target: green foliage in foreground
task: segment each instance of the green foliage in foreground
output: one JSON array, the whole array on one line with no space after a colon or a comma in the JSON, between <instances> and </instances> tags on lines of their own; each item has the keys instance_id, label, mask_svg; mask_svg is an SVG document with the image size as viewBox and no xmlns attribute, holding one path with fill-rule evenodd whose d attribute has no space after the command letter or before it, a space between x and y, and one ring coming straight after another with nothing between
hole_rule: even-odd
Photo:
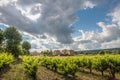
<instances>
[{"instance_id":1,"label":"green foliage in foreground","mask_svg":"<svg viewBox=\"0 0 120 80\"><path fill-rule=\"evenodd\" d=\"M24 67L30 76L31 75L36 74L37 70L37 67L40 65L52 70L56 72L58 72L66 76L70 75L74 76L77 71L86 69L90 70L90 72L91 74L93 69L97 71L101 72L102 76L104 75L104 71L109 71L110 73L110 77L111 77L115 78L115 74L118 72L120 72L120 55L96 55L94 56L74 56L70 57L72 56L66 57L34 57L30 56L21 58L23 59L23 61Z\"/></svg>"},{"instance_id":2,"label":"green foliage in foreground","mask_svg":"<svg viewBox=\"0 0 120 80\"><path fill-rule=\"evenodd\" d=\"M36 80L36 75L39 64L39 59L36 57L29 57L25 56L21 59L23 60L23 65L26 73L34 79L32 80Z\"/></svg>"},{"instance_id":3,"label":"green foliage in foreground","mask_svg":"<svg viewBox=\"0 0 120 80\"><path fill-rule=\"evenodd\" d=\"M1 72L3 68L4 70L4 68L9 66L14 60L14 58L11 54L5 53L0 53L0 72Z\"/></svg>"}]
</instances>

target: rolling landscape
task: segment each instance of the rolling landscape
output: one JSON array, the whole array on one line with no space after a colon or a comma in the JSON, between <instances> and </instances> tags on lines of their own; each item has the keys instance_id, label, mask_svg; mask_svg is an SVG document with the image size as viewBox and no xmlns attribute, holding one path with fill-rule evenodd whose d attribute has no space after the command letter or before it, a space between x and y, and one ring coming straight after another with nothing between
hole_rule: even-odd
<instances>
[{"instance_id":1,"label":"rolling landscape","mask_svg":"<svg viewBox=\"0 0 120 80\"><path fill-rule=\"evenodd\" d=\"M0 0L0 80L120 80L120 13L120 0L80 0Z\"/></svg>"}]
</instances>

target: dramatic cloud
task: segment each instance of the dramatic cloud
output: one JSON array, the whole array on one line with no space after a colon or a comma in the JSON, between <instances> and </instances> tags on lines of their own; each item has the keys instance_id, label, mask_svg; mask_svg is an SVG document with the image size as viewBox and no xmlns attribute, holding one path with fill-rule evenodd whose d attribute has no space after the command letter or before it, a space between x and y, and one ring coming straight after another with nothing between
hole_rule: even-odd
<instances>
[{"instance_id":1,"label":"dramatic cloud","mask_svg":"<svg viewBox=\"0 0 120 80\"><path fill-rule=\"evenodd\" d=\"M71 27L72 23L76 20L75 12L81 9L94 8L92 7L96 6L97 2L96 1L98 0L1 0L0 3L0 22L13 26L15 26L19 29L25 31L35 34L42 34L46 33L50 36L52 36L57 39L57 41L62 43L64 44L68 44L73 42L71 35L72 32L73 34L73 28Z\"/></svg>"},{"instance_id":2,"label":"dramatic cloud","mask_svg":"<svg viewBox=\"0 0 120 80\"><path fill-rule=\"evenodd\" d=\"M75 37L73 36L72 38L71 34L73 33L74 29L72 26L72 25L77 19L76 12L80 10L86 10L89 8L93 8L105 0L99 0L101 1L95 0L0 0L0 23L3 23L12 26L16 26L19 30L23 36L23 40L25 40L29 41L32 45L32 51L35 50L42 51L40 50L53 49L65 49L63 48L78 50L92 49L113 48L120 47L120 8L119 10L120 5L119 5L109 13L108 12L107 16L111 17L111 22L106 23L101 21L96 24L101 28L101 32L95 31L97 30L92 31L88 31L80 30L79 31L82 35ZM3 27L2 27L3 29L5 28Z\"/></svg>"},{"instance_id":3,"label":"dramatic cloud","mask_svg":"<svg viewBox=\"0 0 120 80\"><path fill-rule=\"evenodd\" d=\"M98 22L97 24L101 29L102 31L101 32L95 31L87 31L79 30L80 33L82 33L82 35L73 39L76 41L78 48L79 48L83 50L93 49L97 49L112 48L119 48L120 46L120 16L119 12L120 14L120 8L119 10L120 5L117 6L117 7L108 14L107 14L110 18L111 16L111 24L110 22L108 23L102 22Z\"/></svg>"}]
</instances>

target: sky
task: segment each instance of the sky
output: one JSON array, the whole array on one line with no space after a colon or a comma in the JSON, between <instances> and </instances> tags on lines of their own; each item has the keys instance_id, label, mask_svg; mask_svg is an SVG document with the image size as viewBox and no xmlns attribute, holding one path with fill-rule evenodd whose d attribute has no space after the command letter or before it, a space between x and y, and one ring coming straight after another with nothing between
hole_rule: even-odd
<instances>
[{"instance_id":1,"label":"sky","mask_svg":"<svg viewBox=\"0 0 120 80\"><path fill-rule=\"evenodd\" d=\"M13 26L17 28L23 37L23 41L27 40L28 41L30 42L32 46L31 51L35 51L50 50L63 49L84 50L104 49L111 48L120 48L120 0L0 0L0 28L4 30L6 27Z\"/></svg>"}]
</instances>

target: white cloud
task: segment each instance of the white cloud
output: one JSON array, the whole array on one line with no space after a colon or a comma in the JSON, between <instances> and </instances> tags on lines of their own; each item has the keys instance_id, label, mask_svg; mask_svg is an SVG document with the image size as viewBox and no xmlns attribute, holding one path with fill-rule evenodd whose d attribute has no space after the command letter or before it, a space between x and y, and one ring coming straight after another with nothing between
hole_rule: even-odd
<instances>
[{"instance_id":1,"label":"white cloud","mask_svg":"<svg viewBox=\"0 0 120 80\"><path fill-rule=\"evenodd\" d=\"M103 49L106 48L120 48L120 37L119 39L108 42L105 42L101 44L101 46Z\"/></svg>"},{"instance_id":2,"label":"white cloud","mask_svg":"<svg viewBox=\"0 0 120 80\"><path fill-rule=\"evenodd\" d=\"M120 47L120 11L119 6L114 9L109 15L112 19L111 24L108 24L104 22L99 22L97 23L102 30L101 32L93 31L87 31L79 30L80 34L81 33L83 34L74 38L70 37L73 32L72 28L69 26L76 21L76 16L72 14L81 9L93 8L98 5L92 0L55 0L57 1L51 0L5 0L0 0L0 22L10 25L15 26L20 30L22 31L21 34L23 35L23 39L26 40L28 40L32 45L32 51L35 50L39 51L49 49L61 49L65 48L77 50L84 49L92 49L107 48L111 48ZM94 0L97 1L99 0Z\"/></svg>"},{"instance_id":3,"label":"white cloud","mask_svg":"<svg viewBox=\"0 0 120 80\"><path fill-rule=\"evenodd\" d=\"M55 38L48 35L47 34L41 35L36 36L36 35L25 32L21 31L21 33L23 37L23 41L27 41L26 40L30 42L32 44L32 48L31 51L39 51L51 49L60 49L62 45L63 44L59 44L61 43L57 42ZM46 37L43 37L44 36Z\"/></svg>"},{"instance_id":4,"label":"white cloud","mask_svg":"<svg viewBox=\"0 0 120 80\"><path fill-rule=\"evenodd\" d=\"M98 22L98 24L102 29L102 31L101 32L89 31L85 31L81 30L79 31L83 34L82 35L78 40L80 50L81 49L97 49L102 48L100 49L107 48L111 48L120 47L120 30L119 26L118 26L115 24L109 24L107 25L103 22ZM87 42L85 41L88 40Z\"/></svg>"},{"instance_id":5,"label":"white cloud","mask_svg":"<svg viewBox=\"0 0 120 80\"><path fill-rule=\"evenodd\" d=\"M0 6L7 6L9 4L17 2L17 0L0 0Z\"/></svg>"},{"instance_id":6,"label":"white cloud","mask_svg":"<svg viewBox=\"0 0 120 80\"><path fill-rule=\"evenodd\" d=\"M102 30L101 32L93 31L87 31L79 30L80 33L82 33L82 35L75 38L74 39L77 44L76 47L78 44L78 48L83 49L81 50L92 49L97 49L112 48L120 48L120 7L119 9L120 5L119 4L116 8L106 15L112 18L111 23L109 21L109 24L104 22L98 22L97 24Z\"/></svg>"},{"instance_id":7,"label":"white cloud","mask_svg":"<svg viewBox=\"0 0 120 80\"><path fill-rule=\"evenodd\" d=\"M85 9L89 8L93 8L97 5L96 4L90 1L87 1L83 3L84 10Z\"/></svg>"},{"instance_id":8,"label":"white cloud","mask_svg":"<svg viewBox=\"0 0 120 80\"><path fill-rule=\"evenodd\" d=\"M112 21L113 23L117 23L119 26L120 28L120 3L112 12L107 15L112 17Z\"/></svg>"},{"instance_id":9,"label":"white cloud","mask_svg":"<svg viewBox=\"0 0 120 80\"><path fill-rule=\"evenodd\" d=\"M17 4L16 6L17 10L19 10L23 16L24 16L31 20L36 21L37 21L37 18L38 20L41 16L41 8L42 4L38 3L35 3L37 4L33 4L28 6L21 6ZM33 14L33 12L34 12L34 13Z\"/></svg>"},{"instance_id":10,"label":"white cloud","mask_svg":"<svg viewBox=\"0 0 120 80\"><path fill-rule=\"evenodd\" d=\"M29 14L25 16L27 17L31 20L35 21L42 15L40 14L33 15Z\"/></svg>"},{"instance_id":11,"label":"white cloud","mask_svg":"<svg viewBox=\"0 0 120 80\"><path fill-rule=\"evenodd\" d=\"M5 6L0 7L0 11L2 14L2 16L0 16L0 22L7 24L11 26L15 26L20 30L31 33L32 34L42 35L42 34L46 33L50 36L52 36L57 39L57 41L62 43L63 44L69 44L73 42L71 34L73 33L73 28L70 26L76 21L76 17L75 13L80 10L86 8L92 8L97 5L97 0L62 0L1 0L3 1L7 1L9 2L5 2ZM3 5L3 2L2 3Z\"/></svg>"},{"instance_id":12,"label":"white cloud","mask_svg":"<svg viewBox=\"0 0 120 80\"><path fill-rule=\"evenodd\" d=\"M0 0L0 6L8 5L7 4L11 1L7 0Z\"/></svg>"}]
</instances>

